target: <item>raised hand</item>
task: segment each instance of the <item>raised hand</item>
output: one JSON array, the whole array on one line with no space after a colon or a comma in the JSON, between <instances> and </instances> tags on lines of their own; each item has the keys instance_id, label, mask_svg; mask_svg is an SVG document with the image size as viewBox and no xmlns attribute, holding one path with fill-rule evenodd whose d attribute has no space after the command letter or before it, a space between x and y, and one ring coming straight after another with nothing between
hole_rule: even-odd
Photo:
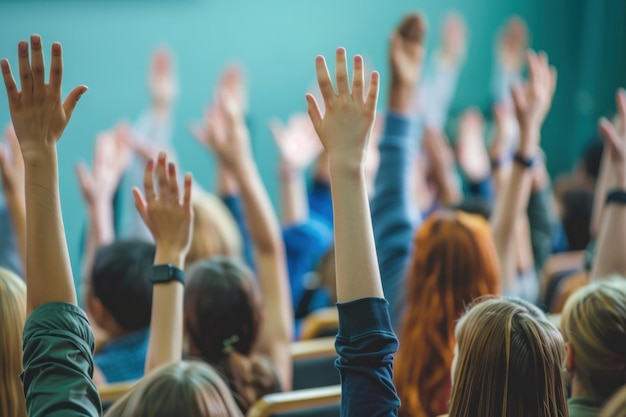
<instances>
[{"instance_id":1,"label":"raised hand","mask_svg":"<svg viewBox=\"0 0 626 417\"><path fill-rule=\"evenodd\" d=\"M599 130L607 145L611 160L612 186L626 189L626 90L620 88L616 94L616 102L618 110L617 116L612 124L607 118L602 118L599 123Z\"/></svg>"},{"instance_id":2,"label":"raised hand","mask_svg":"<svg viewBox=\"0 0 626 417\"><path fill-rule=\"evenodd\" d=\"M94 150L92 171L91 172L83 162L77 166L77 175L83 197L89 206L93 206L99 203L111 205L114 193L130 161L130 149L128 144L131 133L129 125L121 124L112 131L102 133L97 136Z\"/></svg>"},{"instance_id":3,"label":"raised hand","mask_svg":"<svg viewBox=\"0 0 626 417\"><path fill-rule=\"evenodd\" d=\"M354 58L354 70L351 88L349 82L345 48L339 48L336 53L336 76L337 92L334 88L324 59L321 55L316 58L316 68L318 81L325 105L326 112L323 116L313 95L307 93L308 112L314 127L324 147L329 154L330 164L345 164L349 167L362 169L365 159L367 146L370 134L375 117L379 86L379 75L376 71L371 74L367 93L365 97L364 81L363 58L357 54Z\"/></svg>"},{"instance_id":4,"label":"raised hand","mask_svg":"<svg viewBox=\"0 0 626 417\"><path fill-rule=\"evenodd\" d=\"M499 36L498 43L498 58L502 67L508 72L518 73L522 70L524 63L524 54L528 47L528 29L524 20L519 17L515 16L508 20L502 32Z\"/></svg>"},{"instance_id":5,"label":"raised hand","mask_svg":"<svg viewBox=\"0 0 626 417\"><path fill-rule=\"evenodd\" d=\"M144 177L144 196L137 187L133 188L136 207L141 217L151 232L157 247L157 253L167 254L167 257L181 259L178 263L182 266L182 260L188 252L191 241L191 228L193 216L191 204L191 195L192 179L191 174L186 174L184 178L184 189L182 195L179 190L176 167L172 162L168 163L165 152L161 152L155 165L153 159L147 162ZM158 187L154 186L154 178L156 174Z\"/></svg>"},{"instance_id":6,"label":"raised hand","mask_svg":"<svg viewBox=\"0 0 626 417\"><path fill-rule=\"evenodd\" d=\"M178 83L174 69L171 54L165 49L157 49L153 54L148 79L148 86L152 97L153 103L156 107L163 108L169 108L177 98L179 90Z\"/></svg>"},{"instance_id":7,"label":"raised hand","mask_svg":"<svg viewBox=\"0 0 626 417\"><path fill-rule=\"evenodd\" d=\"M18 44L20 82L22 90L18 90L8 61L3 59L0 64L7 93L12 122L21 147L24 158L36 157L43 151L48 151L54 148L67 125L78 100L87 90L87 86L81 86L74 88L62 104L61 99L62 76L63 68L61 43L53 43L49 82L45 83L45 70L41 39L39 35L31 35L30 46L33 58L29 60L29 46L27 42L23 41Z\"/></svg>"},{"instance_id":8,"label":"raised hand","mask_svg":"<svg viewBox=\"0 0 626 417\"><path fill-rule=\"evenodd\" d=\"M453 12L447 16L442 29L442 39L440 53L440 57L443 63L454 67L456 66L465 59L467 48L467 30L465 22L460 14Z\"/></svg>"},{"instance_id":9,"label":"raised hand","mask_svg":"<svg viewBox=\"0 0 626 417\"><path fill-rule=\"evenodd\" d=\"M4 133L5 139L5 143L0 144L0 171L2 183L2 188L7 196L13 196L23 201L25 174L24 164L18 139L13 127L10 123L5 129Z\"/></svg>"},{"instance_id":10,"label":"raised hand","mask_svg":"<svg viewBox=\"0 0 626 417\"><path fill-rule=\"evenodd\" d=\"M509 158L514 149L514 145L513 143L516 137L518 128L517 123L511 109L505 105L501 104L496 104L493 109L493 115L494 125L493 136L489 151L490 156L493 161L504 162L505 158Z\"/></svg>"},{"instance_id":11,"label":"raised hand","mask_svg":"<svg viewBox=\"0 0 626 417\"><path fill-rule=\"evenodd\" d=\"M308 115L302 113L298 113L291 116L286 126L281 121L276 119L271 121L269 126L281 156L281 169L291 172L299 173L303 171L318 157L322 150L322 147L316 135L314 128Z\"/></svg>"},{"instance_id":12,"label":"raised hand","mask_svg":"<svg viewBox=\"0 0 626 417\"><path fill-rule=\"evenodd\" d=\"M221 95L225 94L230 97L241 110L244 115L248 107L248 101L245 75L243 71L239 66L233 65L228 65L223 71L222 76L217 86L215 100L219 103Z\"/></svg>"},{"instance_id":13,"label":"raised hand","mask_svg":"<svg viewBox=\"0 0 626 417\"><path fill-rule=\"evenodd\" d=\"M469 180L475 182L481 181L487 178L490 172L490 165L484 141L484 123L481 113L476 109L472 108L467 110L462 114L458 129L457 140L457 152L459 165Z\"/></svg>"},{"instance_id":14,"label":"raised hand","mask_svg":"<svg viewBox=\"0 0 626 417\"><path fill-rule=\"evenodd\" d=\"M548 56L544 53L536 54L532 51L528 51L527 56L530 77L525 86L517 86L513 88L513 100L515 107L516 116L521 130L530 129L539 129L541 126L551 106L556 86L556 70L548 65Z\"/></svg>"},{"instance_id":15,"label":"raised hand","mask_svg":"<svg viewBox=\"0 0 626 417\"><path fill-rule=\"evenodd\" d=\"M390 49L390 58L392 74L392 85L396 83L413 86L417 84L420 76L420 68L424 55L424 42L426 27L424 18L418 14L411 14L406 16L396 31L392 35Z\"/></svg>"}]
</instances>

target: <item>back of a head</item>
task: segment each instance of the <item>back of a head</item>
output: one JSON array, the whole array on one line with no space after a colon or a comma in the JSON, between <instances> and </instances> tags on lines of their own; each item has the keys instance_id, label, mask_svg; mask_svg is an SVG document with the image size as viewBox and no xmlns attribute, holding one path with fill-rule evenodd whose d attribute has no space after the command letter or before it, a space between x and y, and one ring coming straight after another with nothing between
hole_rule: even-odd
<instances>
[{"instance_id":1,"label":"back of a head","mask_svg":"<svg viewBox=\"0 0 626 417\"><path fill-rule=\"evenodd\" d=\"M130 240L126 241L120 241L101 247L97 252L91 274L91 294L99 299L105 308L112 314L119 326L128 331L138 330L147 327L150 323L152 300L152 283L150 279L155 252L155 245L140 241Z\"/></svg>"},{"instance_id":2,"label":"back of a head","mask_svg":"<svg viewBox=\"0 0 626 417\"><path fill-rule=\"evenodd\" d=\"M407 292L404 317L399 336L401 342L396 361L397 365L394 380L402 402L401 415L419 416L436 415L445 412L449 398L450 372L454 348L454 325L469 303L481 296L499 293L499 265L496 250L488 223L481 217L461 212L442 211L434 214L428 218L417 232L414 252L407 279Z\"/></svg>"},{"instance_id":3,"label":"back of a head","mask_svg":"<svg viewBox=\"0 0 626 417\"><path fill-rule=\"evenodd\" d=\"M209 365L200 361L183 361L162 367L143 379L132 391L112 406L105 416L110 417L237 417L242 416L228 388L217 372Z\"/></svg>"},{"instance_id":4,"label":"back of a head","mask_svg":"<svg viewBox=\"0 0 626 417\"><path fill-rule=\"evenodd\" d=\"M192 205L194 213L192 240L186 259L186 263L191 264L201 260L216 256L238 257L242 256L242 238L236 222L229 210L219 198L200 189L194 189Z\"/></svg>"},{"instance_id":5,"label":"back of a head","mask_svg":"<svg viewBox=\"0 0 626 417\"><path fill-rule=\"evenodd\" d=\"M562 221L564 230L568 240L569 250L576 251L585 249L591 238L590 227L593 205L593 193L586 188L573 188L565 193L562 198Z\"/></svg>"},{"instance_id":6,"label":"back of a head","mask_svg":"<svg viewBox=\"0 0 626 417\"><path fill-rule=\"evenodd\" d=\"M457 327L457 353L452 371L453 387L449 417L492 416L525 417L559 417L567 414L566 378L564 370L565 358L565 346L560 332L539 309L527 302L516 299L490 299L476 303L459 321Z\"/></svg>"},{"instance_id":7,"label":"back of a head","mask_svg":"<svg viewBox=\"0 0 626 417\"><path fill-rule=\"evenodd\" d=\"M23 388L20 381L19 376L23 370L22 365L22 334L26 316L26 288L24 282L14 274L6 269L0 268L0 415L7 416L26 417L26 411Z\"/></svg>"},{"instance_id":8,"label":"back of a head","mask_svg":"<svg viewBox=\"0 0 626 417\"><path fill-rule=\"evenodd\" d=\"M626 384L626 280L620 276L610 280L592 284L581 289L574 293L567 302L562 315L562 326L564 335L574 354L574 371L576 376L583 383L588 395L601 404L609 399L618 389Z\"/></svg>"},{"instance_id":9,"label":"back of a head","mask_svg":"<svg viewBox=\"0 0 626 417\"><path fill-rule=\"evenodd\" d=\"M260 294L252 273L241 261L229 258L215 257L211 259L198 262L189 268L184 302L186 331L191 345L190 354L200 357L214 366L223 376L231 389L238 404L244 413L260 396L280 390L275 373L268 362L251 354L258 336L261 319L261 305Z\"/></svg>"}]
</instances>

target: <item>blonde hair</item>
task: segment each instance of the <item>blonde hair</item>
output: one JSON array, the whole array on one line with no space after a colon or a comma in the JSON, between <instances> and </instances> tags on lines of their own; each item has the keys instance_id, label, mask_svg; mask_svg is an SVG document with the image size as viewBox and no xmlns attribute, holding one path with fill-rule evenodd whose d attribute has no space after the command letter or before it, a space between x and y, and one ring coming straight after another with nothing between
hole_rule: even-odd
<instances>
[{"instance_id":1,"label":"blonde hair","mask_svg":"<svg viewBox=\"0 0 626 417\"><path fill-rule=\"evenodd\" d=\"M229 210L219 198L212 194L206 192L199 188L194 188L192 195L192 205L194 213L192 241L186 260L186 264L191 264L199 260L206 259L217 255L237 257L241 257L242 247L242 238L237 224Z\"/></svg>"},{"instance_id":2,"label":"blonde hair","mask_svg":"<svg viewBox=\"0 0 626 417\"><path fill-rule=\"evenodd\" d=\"M457 323L457 350L456 365L453 369L453 384L450 417L496 416L511 417L559 417L568 415L564 366L565 362L565 346L560 332L539 309L527 302L515 299L489 299L475 304Z\"/></svg>"},{"instance_id":3,"label":"blonde hair","mask_svg":"<svg viewBox=\"0 0 626 417\"><path fill-rule=\"evenodd\" d=\"M622 386L626 384L626 281L621 276L610 280L592 284L582 288L575 292L566 303L562 316L562 328L566 341L571 345L575 359L575 373L584 385L591 397L598 402L605 402Z\"/></svg>"},{"instance_id":4,"label":"blonde hair","mask_svg":"<svg viewBox=\"0 0 626 417\"><path fill-rule=\"evenodd\" d=\"M19 377L23 370L22 363L22 335L26 317L26 287L23 281L10 271L0 268L0 416L27 417L23 388Z\"/></svg>"},{"instance_id":5,"label":"blonde hair","mask_svg":"<svg viewBox=\"0 0 626 417\"><path fill-rule=\"evenodd\" d=\"M171 416L202 417L242 417L240 412L227 386L215 370L209 365L200 361L183 361L166 365L143 378L137 386L111 407L105 417L148 417Z\"/></svg>"}]
</instances>

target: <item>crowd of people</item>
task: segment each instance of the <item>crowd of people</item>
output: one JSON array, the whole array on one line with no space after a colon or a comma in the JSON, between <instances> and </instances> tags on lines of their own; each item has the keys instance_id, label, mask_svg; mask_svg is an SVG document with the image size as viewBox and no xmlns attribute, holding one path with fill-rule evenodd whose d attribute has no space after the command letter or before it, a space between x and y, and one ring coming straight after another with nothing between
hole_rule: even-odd
<instances>
[{"instance_id":1,"label":"crowd of people","mask_svg":"<svg viewBox=\"0 0 626 417\"><path fill-rule=\"evenodd\" d=\"M616 117L600 119L598 133L571 174L552 182L548 176L541 132L557 87L557 73L545 53L528 50L528 30L522 18L511 17L497 37L490 114L471 107L452 120L450 108L467 54L467 31L462 17L453 13L446 18L436 50L427 55L425 17L411 13L403 18L390 37L388 80L369 70L362 56L336 49L334 77L322 55L313 59L319 88L305 94L308 114L294 113L287 122L271 121L270 128L279 151L280 217L276 213L258 170L251 146L245 78L242 68L227 66L201 121L189 131L216 158L215 191L202 190L190 173L182 175L172 143L173 105L179 89L169 51L155 51L149 76L151 104L134 126L121 123L96 136L91 167L80 163L76 172L87 214L81 254L80 286L75 286L65 235L59 190L57 145L71 117L81 118L79 100L88 89L78 85L62 100L62 44L53 42L47 67L40 35L19 43L17 62L0 61L11 118L0 153L0 164L5 205L0 216L0 416L102 416L99 386L137 380L133 389L106 410L104 416L167 416L222 417L244 416L264 395L292 390L293 370L289 347L298 337L302 320L317 309L337 306L336 364L341 380L341 416L465 417L476 416L621 417L626 413L626 90L616 90ZM381 84L387 93L386 107L377 103Z\"/></svg>"}]
</instances>

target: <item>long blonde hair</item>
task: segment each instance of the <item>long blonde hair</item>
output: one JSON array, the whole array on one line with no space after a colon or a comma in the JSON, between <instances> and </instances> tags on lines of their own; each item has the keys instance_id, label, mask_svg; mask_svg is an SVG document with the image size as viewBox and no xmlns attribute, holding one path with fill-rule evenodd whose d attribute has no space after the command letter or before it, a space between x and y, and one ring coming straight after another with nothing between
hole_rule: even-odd
<instances>
[{"instance_id":1,"label":"long blonde hair","mask_svg":"<svg viewBox=\"0 0 626 417\"><path fill-rule=\"evenodd\" d=\"M402 405L399 411L399 416L430 417L445 413L450 397L450 371L455 343L454 336L454 326L468 304L479 296L499 294L499 265L495 246L488 223L482 218L459 211L441 211L429 217L418 231L415 238L415 248L409 269L407 280L406 308L399 334L400 346L396 361L396 368L394 380Z\"/></svg>"},{"instance_id":2,"label":"long blonde hair","mask_svg":"<svg viewBox=\"0 0 626 417\"><path fill-rule=\"evenodd\" d=\"M621 387L626 385L626 279L619 277L610 280L592 284L582 288L575 292L566 303L562 316L562 327L565 338L573 350L575 361L574 371L592 398L598 402L605 402Z\"/></svg>"},{"instance_id":3,"label":"long blonde hair","mask_svg":"<svg viewBox=\"0 0 626 417\"><path fill-rule=\"evenodd\" d=\"M22 361L22 337L26 316L26 287L23 281L10 271L0 268L0 416L27 417L23 388L19 376L23 372Z\"/></svg>"},{"instance_id":4,"label":"long blonde hair","mask_svg":"<svg viewBox=\"0 0 626 417\"><path fill-rule=\"evenodd\" d=\"M203 417L242 417L229 389L215 370L209 365L201 361L183 361L166 365L143 378L137 386L111 407L105 417L147 417L170 416Z\"/></svg>"},{"instance_id":5,"label":"long blonde hair","mask_svg":"<svg viewBox=\"0 0 626 417\"><path fill-rule=\"evenodd\" d=\"M626 417L626 386L624 386L610 399L600 413L599 417Z\"/></svg>"},{"instance_id":6,"label":"long blonde hair","mask_svg":"<svg viewBox=\"0 0 626 417\"><path fill-rule=\"evenodd\" d=\"M457 354L452 376L453 382L450 417L498 416L507 417L564 417L568 415L566 390L565 359L565 344L559 331L534 305L518 299L493 299L477 302L457 323Z\"/></svg>"}]
</instances>

